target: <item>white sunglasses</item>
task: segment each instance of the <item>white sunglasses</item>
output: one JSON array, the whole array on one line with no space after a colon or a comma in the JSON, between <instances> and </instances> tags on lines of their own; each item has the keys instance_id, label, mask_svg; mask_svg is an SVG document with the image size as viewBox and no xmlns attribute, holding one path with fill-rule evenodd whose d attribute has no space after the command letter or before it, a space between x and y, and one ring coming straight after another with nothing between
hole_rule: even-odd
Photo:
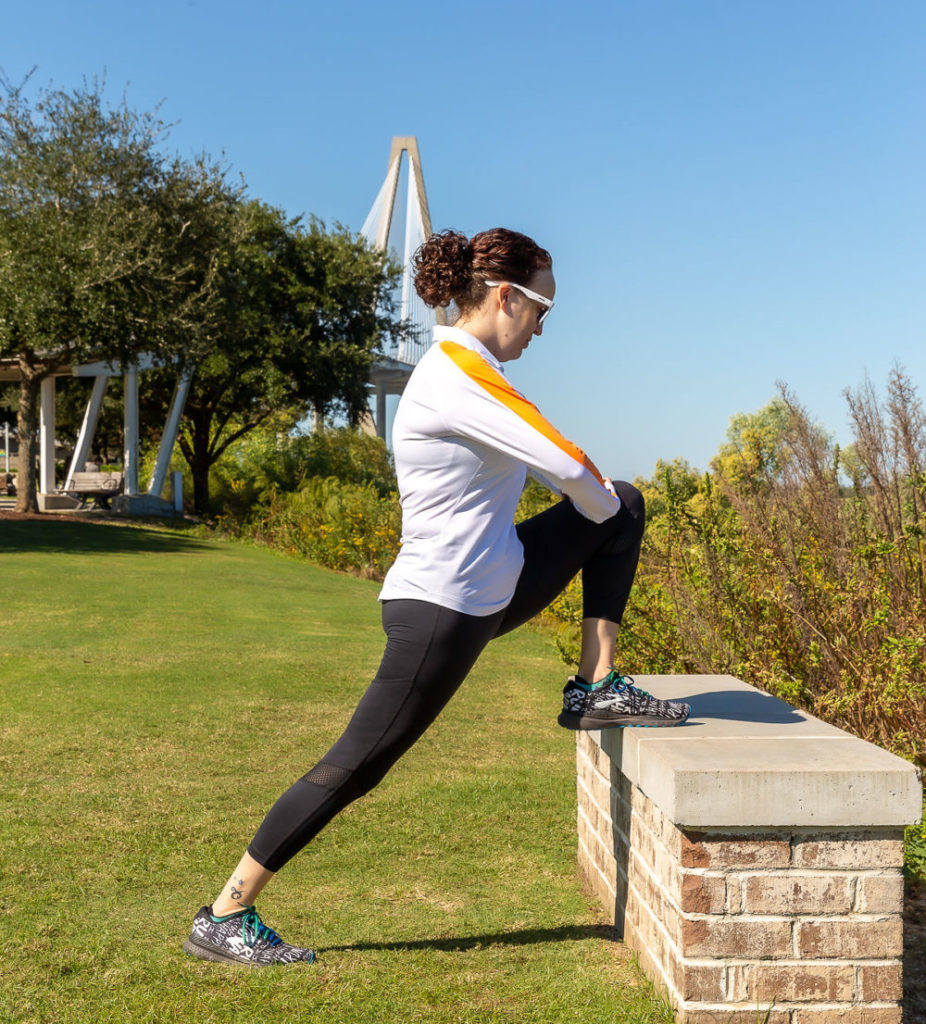
<instances>
[{"instance_id":1,"label":"white sunglasses","mask_svg":"<svg viewBox=\"0 0 926 1024\"><path fill-rule=\"evenodd\" d=\"M509 281L505 282L499 281L485 281L484 283L490 287L497 287L503 284L507 284L516 289L530 299L540 304L544 308L537 314L537 326L542 325L545 319L554 306L554 301L529 289L514 282Z\"/></svg>"}]
</instances>

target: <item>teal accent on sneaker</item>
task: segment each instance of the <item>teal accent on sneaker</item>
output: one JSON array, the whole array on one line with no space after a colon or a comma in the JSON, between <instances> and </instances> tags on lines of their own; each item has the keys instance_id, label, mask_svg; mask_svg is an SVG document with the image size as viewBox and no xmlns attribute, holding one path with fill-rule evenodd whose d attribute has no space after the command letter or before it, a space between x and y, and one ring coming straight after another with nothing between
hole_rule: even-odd
<instances>
[{"instance_id":1,"label":"teal accent on sneaker","mask_svg":"<svg viewBox=\"0 0 926 1024\"><path fill-rule=\"evenodd\" d=\"M205 960L243 964L249 966L265 966L273 964L312 963L316 958L314 951L285 943L275 931L263 923L254 907L250 906L241 911L222 917L216 917L211 912L211 907L203 907L195 916L191 933L183 948L187 953Z\"/></svg>"},{"instance_id":2,"label":"teal accent on sneaker","mask_svg":"<svg viewBox=\"0 0 926 1024\"><path fill-rule=\"evenodd\" d=\"M624 677L613 668L604 679L591 687L580 677L570 677L563 692L563 710L558 719L559 724L568 729L585 730L619 727L664 727L681 725L688 719L691 709L687 703L662 700L636 686L632 677Z\"/></svg>"},{"instance_id":3,"label":"teal accent on sneaker","mask_svg":"<svg viewBox=\"0 0 926 1024\"><path fill-rule=\"evenodd\" d=\"M247 911L255 909L252 905L243 909L224 916L217 916L210 912L210 918L215 923L219 923L230 920L233 918L244 915Z\"/></svg>"}]
</instances>

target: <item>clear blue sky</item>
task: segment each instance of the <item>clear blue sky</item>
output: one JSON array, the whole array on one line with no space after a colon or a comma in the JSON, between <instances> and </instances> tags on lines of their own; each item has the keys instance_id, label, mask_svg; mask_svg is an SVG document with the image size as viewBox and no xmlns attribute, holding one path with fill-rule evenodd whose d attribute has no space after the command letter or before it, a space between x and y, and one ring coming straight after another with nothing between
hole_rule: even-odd
<instances>
[{"instance_id":1,"label":"clear blue sky","mask_svg":"<svg viewBox=\"0 0 926 1024\"><path fill-rule=\"evenodd\" d=\"M656 459L682 457L703 468L721 442L731 415L764 406L782 379L840 441L848 437L843 388L857 386L867 372L880 387L897 360L926 392L926 7L921 0L634 0L447 5L399 0L395 3L168 0L159 3L37 1L7 6L0 42L0 66L14 83L37 64L36 82L68 87L105 70L110 92L145 110L160 101L174 150L223 154L256 196L293 214L306 212L359 229L384 178L392 135L418 136L434 226L471 232L501 224L527 232L554 253L558 306L524 359L508 366L511 379L612 476L650 475Z\"/></svg>"}]
</instances>

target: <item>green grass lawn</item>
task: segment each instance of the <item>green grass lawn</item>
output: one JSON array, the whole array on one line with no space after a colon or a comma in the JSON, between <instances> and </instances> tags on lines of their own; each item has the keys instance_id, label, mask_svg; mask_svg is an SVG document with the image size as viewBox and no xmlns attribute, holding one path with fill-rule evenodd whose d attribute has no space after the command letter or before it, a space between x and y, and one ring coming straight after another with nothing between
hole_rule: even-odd
<instances>
[{"instance_id":1,"label":"green grass lawn","mask_svg":"<svg viewBox=\"0 0 926 1024\"><path fill-rule=\"evenodd\" d=\"M672 1015L643 979L576 877L574 738L555 725L563 674L546 639L526 628L493 644L440 720L374 793L353 805L279 875L260 900L261 913L284 938L319 950L319 964L258 971L194 961L180 950L194 912L223 884L272 800L313 764L340 732L378 663L382 642L376 584L340 576L265 550L149 528L49 520L0 523L0 787L0 1022L183 1021L290 1022L671 1022Z\"/></svg>"}]
</instances>

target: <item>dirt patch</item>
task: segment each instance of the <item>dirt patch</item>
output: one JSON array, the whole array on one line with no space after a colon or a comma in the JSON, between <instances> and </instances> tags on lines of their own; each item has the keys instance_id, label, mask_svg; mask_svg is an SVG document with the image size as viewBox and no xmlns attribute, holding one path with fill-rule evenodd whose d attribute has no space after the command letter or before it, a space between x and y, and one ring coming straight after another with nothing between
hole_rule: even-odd
<instances>
[{"instance_id":1,"label":"dirt patch","mask_svg":"<svg viewBox=\"0 0 926 1024\"><path fill-rule=\"evenodd\" d=\"M0 520L17 520L15 521L47 519L47 515L39 513L20 513L13 510L5 509L0 509Z\"/></svg>"}]
</instances>

